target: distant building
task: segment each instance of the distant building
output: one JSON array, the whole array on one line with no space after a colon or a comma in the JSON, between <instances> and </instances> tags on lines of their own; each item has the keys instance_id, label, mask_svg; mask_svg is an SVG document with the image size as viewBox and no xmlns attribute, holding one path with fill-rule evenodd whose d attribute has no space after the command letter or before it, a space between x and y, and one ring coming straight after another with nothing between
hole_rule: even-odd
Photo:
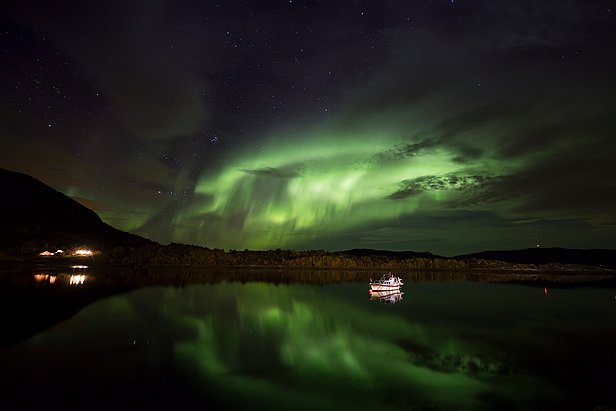
<instances>
[{"instance_id":1,"label":"distant building","mask_svg":"<svg viewBox=\"0 0 616 411\"><path fill-rule=\"evenodd\" d=\"M86 248L79 248L73 251L72 250L66 251L59 249L54 252L47 250L40 252L39 256L47 257L52 256L61 256L65 255L68 256L91 257L96 253L94 251Z\"/></svg>"},{"instance_id":2,"label":"distant building","mask_svg":"<svg viewBox=\"0 0 616 411\"><path fill-rule=\"evenodd\" d=\"M74 253L75 255L80 256L91 256L93 255L93 251L88 249L77 249Z\"/></svg>"}]
</instances>

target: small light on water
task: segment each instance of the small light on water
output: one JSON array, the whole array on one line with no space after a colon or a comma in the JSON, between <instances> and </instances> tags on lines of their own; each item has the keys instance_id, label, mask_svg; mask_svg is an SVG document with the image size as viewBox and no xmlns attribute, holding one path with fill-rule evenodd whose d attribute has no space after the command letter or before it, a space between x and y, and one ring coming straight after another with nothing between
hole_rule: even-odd
<instances>
[{"instance_id":1,"label":"small light on water","mask_svg":"<svg viewBox=\"0 0 616 411\"><path fill-rule=\"evenodd\" d=\"M86 276L84 275L71 275L69 280L69 284L72 285L80 285L84 283L86 278Z\"/></svg>"},{"instance_id":2,"label":"small light on water","mask_svg":"<svg viewBox=\"0 0 616 411\"><path fill-rule=\"evenodd\" d=\"M35 274L34 277L35 281L38 282L46 281L49 277L48 275L42 274Z\"/></svg>"}]
</instances>

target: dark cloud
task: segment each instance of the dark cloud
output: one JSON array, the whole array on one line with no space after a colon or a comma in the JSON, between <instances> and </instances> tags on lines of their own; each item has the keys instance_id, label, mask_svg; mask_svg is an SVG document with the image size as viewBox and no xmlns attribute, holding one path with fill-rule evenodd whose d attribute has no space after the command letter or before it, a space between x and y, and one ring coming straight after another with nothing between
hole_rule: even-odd
<instances>
[{"instance_id":1,"label":"dark cloud","mask_svg":"<svg viewBox=\"0 0 616 411\"><path fill-rule=\"evenodd\" d=\"M608 215L616 208L616 168L611 155L608 159L599 153L587 153L581 152L565 156L561 156L557 161L541 163L509 178L509 186L522 188L525 196L515 207L515 211L525 213L554 213L558 215L575 215L589 218Z\"/></svg>"},{"instance_id":2,"label":"dark cloud","mask_svg":"<svg viewBox=\"0 0 616 411\"><path fill-rule=\"evenodd\" d=\"M384 162L392 160L398 160L418 156L436 148L440 146L440 140L433 138L422 139L421 135L416 138L420 141L404 144L400 144L389 150L381 152L374 155L374 160L378 162Z\"/></svg>"},{"instance_id":3,"label":"dark cloud","mask_svg":"<svg viewBox=\"0 0 616 411\"><path fill-rule=\"evenodd\" d=\"M589 32L593 30L598 18L607 22L606 9L606 3L599 1L584 2L551 0L542 2L524 1L513 2L501 1L490 1L483 4L482 11L486 20L499 27L502 34L499 39L498 46L505 48L540 47L567 47L587 41Z\"/></svg>"},{"instance_id":4,"label":"dark cloud","mask_svg":"<svg viewBox=\"0 0 616 411\"><path fill-rule=\"evenodd\" d=\"M616 208L616 183L613 176L616 175L616 167L613 162L613 150L608 150L607 154L598 147L596 151L574 151L564 154L560 152L558 158L547 161L538 161L524 169L506 176L484 180L478 189L461 192L459 197L444 204L446 208L458 209L469 208L475 209L482 208L494 209L496 204L501 204L499 208L504 215L517 216L514 218L531 219L549 217L555 220L561 219L567 220L574 216L579 220L599 226L616 224L612 211Z\"/></svg>"},{"instance_id":5,"label":"dark cloud","mask_svg":"<svg viewBox=\"0 0 616 411\"><path fill-rule=\"evenodd\" d=\"M412 196L426 192L435 191L459 191L473 189L483 189L484 186L489 184L493 181L499 179L499 177L478 175L465 175L458 173L452 173L440 176L432 175L418 177L413 179L403 180L399 185L399 189L386 198L396 200L402 200Z\"/></svg>"}]
</instances>

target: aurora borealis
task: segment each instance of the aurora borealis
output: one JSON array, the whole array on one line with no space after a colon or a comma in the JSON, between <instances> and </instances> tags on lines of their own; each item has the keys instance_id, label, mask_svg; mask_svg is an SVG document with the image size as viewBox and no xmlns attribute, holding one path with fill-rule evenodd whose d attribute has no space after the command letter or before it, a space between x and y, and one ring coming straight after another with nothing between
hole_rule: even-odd
<instances>
[{"instance_id":1,"label":"aurora borealis","mask_svg":"<svg viewBox=\"0 0 616 411\"><path fill-rule=\"evenodd\" d=\"M615 108L616 26L613 1L396 1L376 2L350 1L211 2L159 1L56 2L10 1L0 6L0 77L0 166L32 175L90 207L111 225L164 243L179 242L228 249L329 249L365 248L428 251L445 255L497 248L508 249L533 247L616 248Z\"/></svg>"}]
</instances>

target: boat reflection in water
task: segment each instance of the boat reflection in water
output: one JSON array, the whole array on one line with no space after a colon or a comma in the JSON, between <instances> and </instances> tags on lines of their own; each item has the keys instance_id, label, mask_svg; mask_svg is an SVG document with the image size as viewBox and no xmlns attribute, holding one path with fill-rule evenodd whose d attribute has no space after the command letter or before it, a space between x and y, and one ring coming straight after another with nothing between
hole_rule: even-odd
<instances>
[{"instance_id":1,"label":"boat reflection in water","mask_svg":"<svg viewBox=\"0 0 616 411\"><path fill-rule=\"evenodd\" d=\"M394 291L389 290L387 291L377 291L369 290L370 298L371 301L379 301L390 304L395 304L402 300L404 293L398 290Z\"/></svg>"}]
</instances>

